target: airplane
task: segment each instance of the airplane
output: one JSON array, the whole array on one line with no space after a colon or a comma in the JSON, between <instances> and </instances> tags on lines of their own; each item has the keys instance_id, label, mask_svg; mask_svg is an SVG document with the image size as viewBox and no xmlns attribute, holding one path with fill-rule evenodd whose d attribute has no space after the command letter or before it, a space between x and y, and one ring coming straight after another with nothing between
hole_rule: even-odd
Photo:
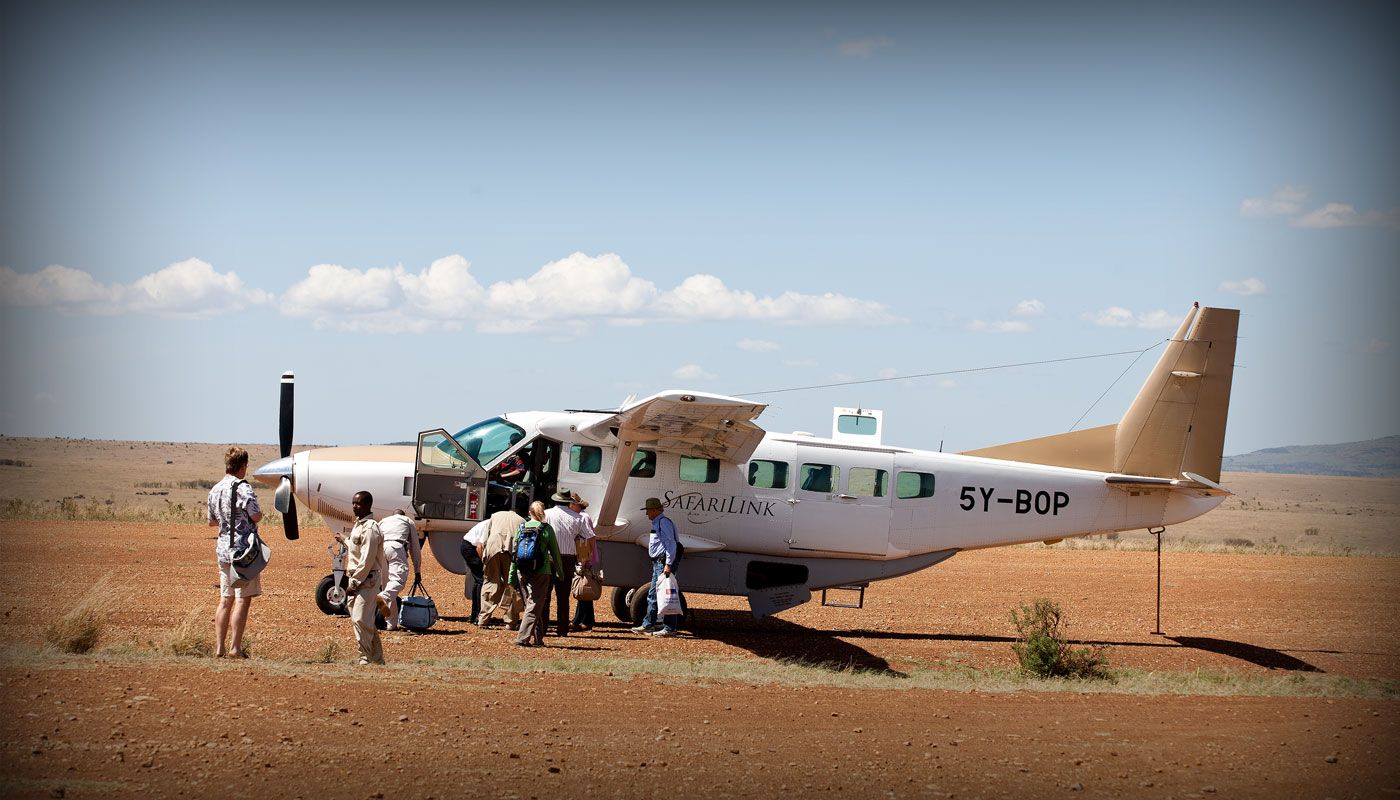
<instances>
[{"instance_id":1,"label":"airplane","mask_svg":"<svg viewBox=\"0 0 1400 800\"><path fill-rule=\"evenodd\" d=\"M870 584L928 568L967 550L1173 525L1211 511L1230 494L1219 482L1240 312L1193 304L1125 414L1114 424L957 453L935 452L883 444L880 411L837 407L831 437L765 431L755 423L767 405L753 400L687 390L667 390L612 410L510 411L451 433L442 428L419 433L416 446L331 447L291 453L294 374L282 376L280 458L257 469L253 479L274 487L288 538L297 538L296 499L323 516L333 532L352 527L351 496L362 489L372 492L376 519L409 505L436 561L452 573L465 574L461 534L494 511L548 498L562 486L598 508L595 526L613 611L623 622L641 620L651 573L646 547L650 524L641 510L646 497L661 497L686 553L678 573L685 593L743 596L758 619L810 601L815 590L864 589ZM512 455L523 461L526 473L513 483L498 473ZM334 582L322 581L317 600L327 611L327 591L343 599Z\"/></svg>"}]
</instances>

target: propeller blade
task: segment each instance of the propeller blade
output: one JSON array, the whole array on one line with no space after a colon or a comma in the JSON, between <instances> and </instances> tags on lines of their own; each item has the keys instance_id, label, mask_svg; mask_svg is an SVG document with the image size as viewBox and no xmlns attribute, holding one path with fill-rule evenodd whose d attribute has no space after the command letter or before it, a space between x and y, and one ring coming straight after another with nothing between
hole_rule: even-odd
<instances>
[{"instance_id":1,"label":"propeller blade","mask_svg":"<svg viewBox=\"0 0 1400 800\"><path fill-rule=\"evenodd\" d=\"M275 492L274 499L274 507L283 514L289 513L289 509L294 508L293 489L293 485L291 480L288 476L283 476Z\"/></svg>"},{"instance_id":2,"label":"propeller blade","mask_svg":"<svg viewBox=\"0 0 1400 800\"><path fill-rule=\"evenodd\" d=\"M291 370L283 373L281 380L279 420L279 433L280 455L284 458L291 454L293 438L294 384L294 374Z\"/></svg>"},{"instance_id":3,"label":"propeller blade","mask_svg":"<svg viewBox=\"0 0 1400 800\"><path fill-rule=\"evenodd\" d=\"M274 506L282 515L285 535L288 540L296 540L299 536L299 529L295 501L292 491L292 482L289 477L283 476L274 496Z\"/></svg>"},{"instance_id":4,"label":"propeller blade","mask_svg":"<svg viewBox=\"0 0 1400 800\"><path fill-rule=\"evenodd\" d=\"M297 540L299 537L299 529L295 501L291 500L288 510L283 515L284 534L288 540Z\"/></svg>"}]
</instances>

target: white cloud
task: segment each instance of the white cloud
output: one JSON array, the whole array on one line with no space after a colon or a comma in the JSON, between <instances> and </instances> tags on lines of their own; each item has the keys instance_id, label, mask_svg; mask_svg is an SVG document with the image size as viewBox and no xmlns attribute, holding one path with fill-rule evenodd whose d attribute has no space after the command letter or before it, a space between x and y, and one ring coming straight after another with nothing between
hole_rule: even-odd
<instances>
[{"instance_id":1,"label":"white cloud","mask_svg":"<svg viewBox=\"0 0 1400 800\"><path fill-rule=\"evenodd\" d=\"M869 58L878 50L891 48L895 45L892 39L882 36L843 40L838 44L837 51L842 57L851 58Z\"/></svg>"},{"instance_id":2,"label":"white cloud","mask_svg":"<svg viewBox=\"0 0 1400 800\"><path fill-rule=\"evenodd\" d=\"M1400 208L1393 208L1388 210L1359 212L1352 205L1340 203L1328 203L1321 207L1289 221L1295 227L1314 229L1322 229L1368 225L1374 225L1400 230Z\"/></svg>"},{"instance_id":3,"label":"white cloud","mask_svg":"<svg viewBox=\"0 0 1400 800\"><path fill-rule=\"evenodd\" d=\"M1130 327L1146 329L1157 329L1172 328L1178 325L1181 320L1166 310L1135 313L1128 309L1114 306L1097 312L1082 313L1080 318L1102 327Z\"/></svg>"},{"instance_id":4,"label":"white cloud","mask_svg":"<svg viewBox=\"0 0 1400 800\"><path fill-rule=\"evenodd\" d=\"M102 285L85 271L52 264L35 273L21 274L7 267L0 267L0 303L19 306L50 307L66 313L91 314L146 313L179 318L206 318L270 301L272 296L262 290L246 288L234 272L219 273L208 263L198 259L188 259L143 276L130 284Z\"/></svg>"},{"instance_id":5,"label":"white cloud","mask_svg":"<svg viewBox=\"0 0 1400 800\"><path fill-rule=\"evenodd\" d=\"M987 321L979 320L974 320L966 326L969 331L977 333L1025 333L1031 330L1030 325L1024 321L1016 320Z\"/></svg>"},{"instance_id":6,"label":"white cloud","mask_svg":"<svg viewBox=\"0 0 1400 800\"><path fill-rule=\"evenodd\" d=\"M718 376L712 373L707 372L700 366L696 364L687 364L673 370L671 374L674 378L682 380L700 380L711 381L715 380Z\"/></svg>"},{"instance_id":7,"label":"white cloud","mask_svg":"<svg viewBox=\"0 0 1400 800\"><path fill-rule=\"evenodd\" d=\"M1254 277L1250 277L1239 281L1224 281L1218 287L1218 291L1245 296L1267 293L1266 287L1262 280Z\"/></svg>"},{"instance_id":8,"label":"white cloud","mask_svg":"<svg viewBox=\"0 0 1400 800\"><path fill-rule=\"evenodd\" d=\"M1304 213L1304 202L1308 196L1307 190L1286 185L1266 198L1250 198L1241 202L1240 211L1244 216L1259 217L1283 216L1289 218L1289 224L1295 227L1310 229L1324 229L1370 225L1400 229L1400 208L1368 211L1359 211L1351 204L1332 202Z\"/></svg>"},{"instance_id":9,"label":"white cloud","mask_svg":"<svg viewBox=\"0 0 1400 800\"><path fill-rule=\"evenodd\" d=\"M882 379L891 379L898 376L898 371L893 368L885 368L878 371L877 376Z\"/></svg>"},{"instance_id":10,"label":"white cloud","mask_svg":"<svg viewBox=\"0 0 1400 800\"><path fill-rule=\"evenodd\" d=\"M835 372L830 375L830 380L837 382L849 382L854 380L853 376L847 373L841 372Z\"/></svg>"},{"instance_id":11,"label":"white cloud","mask_svg":"<svg viewBox=\"0 0 1400 800\"><path fill-rule=\"evenodd\" d=\"M1029 299L1021 301L1017 304L1013 312L1014 315L1024 317L1043 316L1045 313L1045 304L1041 301L1037 299Z\"/></svg>"},{"instance_id":12,"label":"white cloud","mask_svg":"<svg viewBox=\"0 0 1400 800\"><path fill-rule=\"evenodd\" d=\"M129 284L104 285L82 270L55 265L27 275L0 266L0 305L52 307L70 313L105 314L139 312L182 317L207 317L273 301L284 316L311 321L318 328L375 332L417 332L457 330L469 325L483 333L517 333L534 330L576 337L598 322L624 327L701 320L745 320L787 325L884 325L902 323L884 304L832 293L810 294L789 291L772 297L730 288L714 275L691 275L670 291L662 291L651 281L636 275L619 256L574 254L547 264L528 277L483 286L471 273L472 265L460 255L449 255L416 272L400 266L362 269L336 264L316 264L279 297L245 286L234 272L220 273L201 259L178 262ZM746 339L751 350L777 349L777 343Z\"/></svg>"},{"instance_id":13,"label":"white cloud","mask_svg":"<svg viewBox=\"0 0 1400 800\"><path fill-rule=\"evenodd\" d=\"M8 267L0 267L0 301L7 305L22 306L51 306L70 311L87 310L91 313L109 312L111 307L112 290L96 282L88 272L59 265L48 265L38 272L21 274Z\"/></svg>"},{"instance_id":14,"label":"white cloud","mask_svg":"<svg viewBox=\"0 0 1400 800\"><path fill-rule=\"evenodd\" d=\"M778 343L766 340L742 339L735 344L739 349L752 352L769 352L778 350L780 347Z\"/></svg>"},{"instance_id":15,"label":"white cloud","mask_svg":"<svg viewBox=\"0 0 1400 800\"><path fill-rule=\"evenodd\" d=\"M1243 215L1252 217L1291 216L1299 213L1302 209L1302 205L1308 194L1307 190L1290 186L1285 186L1274 191L1272 195L1266 198L1250 198L1241 202L1240 211Z\"/></svg>"},{"instance_id":16,"label":"white cloud","mask_svg":"<svg viewBox=\"0 0 1400 800\"><path fill-rule=\"evenodd\" d=\"M956 380L950 378L946 378L939 381L937 385L939 388L948 389L956 388L958 384Z\"/></svg>"}]
</instances>

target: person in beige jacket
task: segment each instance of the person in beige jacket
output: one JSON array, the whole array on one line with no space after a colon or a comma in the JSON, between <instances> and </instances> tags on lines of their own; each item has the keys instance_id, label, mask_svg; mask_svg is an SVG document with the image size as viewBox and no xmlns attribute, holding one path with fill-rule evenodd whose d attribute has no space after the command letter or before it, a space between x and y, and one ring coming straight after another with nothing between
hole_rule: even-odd
<instances>
[{"instance_id":1,"label":"person in beige jacket","mask_svg":"<svg viewBox=\"0 0 1400 800\"><path fill-rule=\"evenodd\" d=\"M385 664L381 637L375 625L375 611L384 602L377 596L385 584L386 566L383 549L383 535L378 524L371 515L373 497L368 491L359 491L352 497L352 509L358 519L345 540L348 548L346 570L350 612L359 653L359 665ZM341 534L336 534L336 540L342 540Z\"/></svg>"},{"instance_id":2,"label":"person in beige jacket","mask_svg":"<svg viewBox=\"0 0 1400 800\"><path fill-rule=\"evenodd\" d=\"M510 509L497 512L491 516L489 533L479 551L484 565L480 612L477 623L482 627L490 627L495 624L494 615L497 608L502 610L506 625L513 628L517 625L523 609L523 603L518 593L506 581L512 558L511 545L514 535L525 519Z\"/></svg>"}]
</instances>

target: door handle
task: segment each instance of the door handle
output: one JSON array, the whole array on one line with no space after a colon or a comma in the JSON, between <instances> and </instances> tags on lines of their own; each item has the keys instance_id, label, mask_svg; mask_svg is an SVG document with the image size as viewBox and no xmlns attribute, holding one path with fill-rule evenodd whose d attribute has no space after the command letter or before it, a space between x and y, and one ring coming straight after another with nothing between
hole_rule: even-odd
<instances>
[{"instance_id":1,"label":"door handle","mask_svg":"<svg viewBox=\"0 0 1400 800\"><path fill-rule=\"evenodd\" d=\"M856 499L856 496L845 494L837 494L836 497L843 500L852 500Z\"/></svg>"}]
</instances>

